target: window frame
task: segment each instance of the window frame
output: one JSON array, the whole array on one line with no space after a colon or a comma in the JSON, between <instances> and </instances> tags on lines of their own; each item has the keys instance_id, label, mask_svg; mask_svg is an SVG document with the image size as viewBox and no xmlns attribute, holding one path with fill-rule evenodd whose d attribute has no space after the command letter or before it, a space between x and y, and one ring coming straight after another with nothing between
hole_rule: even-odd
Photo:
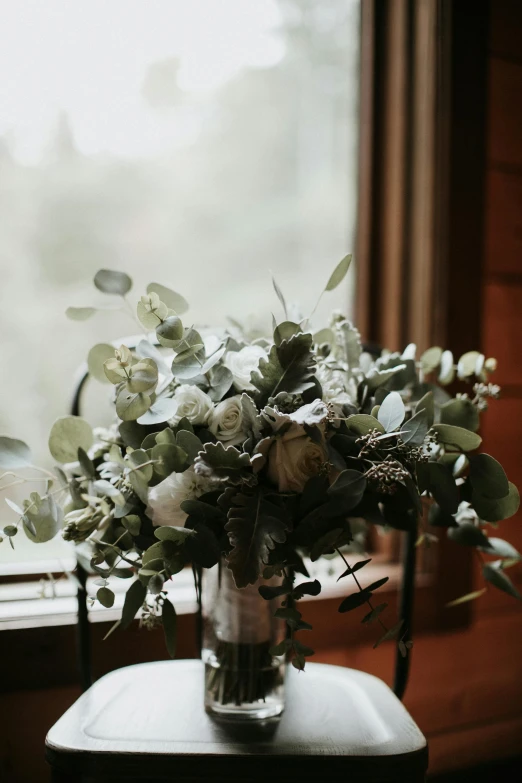
<instances>
[{"instance_id":1,"label":"window frame","mask_svg":"<svg viewBox=\"0 0 522 783\"><path fill-rule=\"evenodd\" d=\"M358 226L356 246L357 272L357 324L366 340L396 349L413 340L422 348L439 343L459 353L480 342L480 268L483 254L482 233L475 228L483 225L487 78L487 0L475 0L471 16L465 5L445 0L364 0L361 4L361 82ZM0 661L7 672L19 671L7 684L9 690L49 687L77 682L74 624L9 629L9 644L1 645ZM472 610L468 604L447 612L445 603L470 589L472 574L471 555L440 536L434 567L421 567L417 580L414 631L457 628L469 624ZM138 633L137 622L126 632L125 645L115 633L102 645L100 641L110 627L107 622L92 623L94 672L97 676L117 666L165 657L162 634ZM338 599L331 596L307 602L306 614L314 628L309 639L321 658L321 651L369 642L369 630L358 623L334 623ZM196 656L195 615L189 612L181 615L179 656ZM381 593L393 612L397 608L400 566L388 564L393 577ZM371 580L383 565L371 564L365 572ZM469 296L463 306L459 293L465 284Z\"/></svg>"}]
</instances>

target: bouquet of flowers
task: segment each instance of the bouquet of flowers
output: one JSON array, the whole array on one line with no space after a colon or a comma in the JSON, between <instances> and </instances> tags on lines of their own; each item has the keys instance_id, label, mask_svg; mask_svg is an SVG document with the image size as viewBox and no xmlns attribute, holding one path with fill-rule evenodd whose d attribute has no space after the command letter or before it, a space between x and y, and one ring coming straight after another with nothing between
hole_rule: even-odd
<instances>
[{"instance_id":1,"label":"bouquet of flowers","mask_svg":"<svg viewBox=\"0 0 522 783\"><path fill-rule=\"evenodd\" d=\"M341 314L334 312L327 327L312 332L310 318L289 320L284 296L274 281L275 290L286 317L273 323L273 335L251 340L235 323L231 329L207 333L181 321L189 306L179 294L159 284L150 284L137 303L136 315L145 334L132 345L97 344L87 357L90 375L113 384L117 420L110 429L92 428L82 417L66 416L57 420L50 433L49 450L58 464L44 493L32 492L21 508L6 497L20 521L3 529L11 544L20 526L34 543L51 540L57 534L80 545L82 556L102 581L94 599L109 607L113 604L112 578L130 579L119 624L124 629L140 611L144 625L163 624L170 653L175 649L175 611L164 585L187 565L192 563L199 591L201 570L219 565L220 581L252 598L252 591L277 604L275 613L286 625L286 637L261 655L286 655L299 670L312 652L295 634L309 627L296 607L301 597L320 593L321 581L309 579L306 563L336 552L344 560L342 577L352 585L338 609L342 613L367 605L363 622L381 624L384 638L401 638L401 627L386 628L381 615L386 605L372 603L385 578L362 589L357 574L370 560L349 563L345 555L362 523L390 529L419 530L419 543L431 540L427 525L446 528L450 539L484 553L483 575L487 583L520 599L505 570L521 558L510 544L489 534L491 527L518 511L519 493L495 458L480 452L479 415L500 390L488 380L496 362L473 350L455 360L451 352L434 346L417 357L414 344L402 352L373 355L363 349L357 329ZM10 471L32 464L28 446L5 436L0 439L0 465ZM103 294L126 298L133 282L125 273L101 269L93 280ZM338 264L324 290L331 291L343 281L350 263L349 255ZM451 396L446 389L456 380L470 385L472 391ZM84 321L95 308L68 308L69 317ZM295 574L305 579L296 585ZM477 593L458 599L471 600Z\"/></svg>"}]
</instances>

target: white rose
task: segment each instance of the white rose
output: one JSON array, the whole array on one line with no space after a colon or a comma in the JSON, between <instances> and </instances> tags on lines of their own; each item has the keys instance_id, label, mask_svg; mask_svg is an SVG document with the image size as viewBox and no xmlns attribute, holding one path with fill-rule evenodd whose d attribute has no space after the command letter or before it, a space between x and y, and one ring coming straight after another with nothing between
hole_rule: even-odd
<instances>
[{"instance_id":1,"label":"white rose","mask_svg":"<svg viewBox=\"0 0 522 783\"><path fill-rule=\"evenodd\" d=\"M235 445L244 441L246 437L243 428L243 414L241 402L241 395L236 395L222 401L215 406L210 416L209 423L209 429L215 435L217 439L229 445Z\"/></svg>"},{"instance_id":2,"label":"white rose","mask_svg":"<svg viewBox=\"0 0 522 783\"><path fill-rule=\"evenodd\" d=\"M184 526L187 516L180 508L181 503L186 500L196 498L213 488L213 482L196 474L192 466L182 473L173 473L161 482L149 490L148 497L148 503L146 511L154 526L175 526L180 527Z\"/></svg>"},{"instance_id":3,"label":"white rose","mask_svg":"<svg viewBox=\"0 0 522 783\"><path fill-rule=\"evenodd\" d=\"M311 440L300 425L294 424L280 437L276 438L268 452L268 475L271 481L278 486L279 492L301 492L307 482L312 476L317 475L326 461L326 455L323 447Z\"/></svg>"},{"instance_id":4,"label":"white rose","mask_svg":"<svg viewBox=\"0 0 522 783\"><path fill-rule=\"evenodd\" d=\"M169 422L175 427L184 416L194 425L203 425L207 424L209 416L213 408L213 403L209 396L198 387L194 385L181 385L175 390L174 399L176 406L175 412Z\"/></svg>"},{"instance_id":5,"label":"white rose","mask_svg":"<svg viewBox=\"0 0 522 783\"><path fill-rule=\"evenodd\" d=\"M257 370L261 358L267 358L267 354L265 350L259 346L255 345L251 345L244 348L239 351L230 351L225 354L224 360L224 364L232 373L234 385L238 391L251 390L255 388L251 382L251 375L252 371Z\"/></svg>"}]
</instances>

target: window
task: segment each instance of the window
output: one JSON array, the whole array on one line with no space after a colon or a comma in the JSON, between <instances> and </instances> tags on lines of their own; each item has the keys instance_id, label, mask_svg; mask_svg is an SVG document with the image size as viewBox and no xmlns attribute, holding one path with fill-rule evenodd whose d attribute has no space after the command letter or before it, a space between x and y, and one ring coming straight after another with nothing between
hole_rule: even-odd
<instances>
[{"instance_id":1,"label":"window","mask_svg":"<svg viewBox=\"0 0 522 783\"><path fill-rule=\"evenodd\" d=\"M106 310L85 323L67 322L64 313L68 305L109 304L88 285L98 268L124 269L134 278L136 295L152 277L179 291L189 300L194 323L220 324L227 315L269 327L271 310L277 306L270 280L270 268L288 297L309 311L331 265L353 247L356 197L359 58L359 0L219 0L109 0L20 0L5 7L0 32L0 261L2 277L0 364L4 369L0 391L0 432L29 442L39 463L49 459L45 442L53 420L67 411L75 370L93 343L132 333L134 326L125 313ZM0 563L71 556L60 539L36 548L19 535L14 552L3 542ZM354 279L324 302L323 315L333 306L350 311ZM14 486L8 495L17 501L27 493L27 487ZM10 511L2 501L0 525L8 524Z\"/></svg>"}]
</instances>

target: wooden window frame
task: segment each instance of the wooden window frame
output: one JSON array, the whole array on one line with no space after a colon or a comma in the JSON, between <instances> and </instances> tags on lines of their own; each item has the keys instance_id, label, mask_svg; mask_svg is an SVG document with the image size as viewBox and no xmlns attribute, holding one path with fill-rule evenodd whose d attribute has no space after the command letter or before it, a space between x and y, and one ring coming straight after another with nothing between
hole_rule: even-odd
<instances>
[{"instance_id":1,"label":"wooden window frame","mask_svg":"<svg viewBox=\"0 0 522 783\"><path fill-rule=\"evenodd\" d=\"M357 323L365 340L397 351L413 341L421 351L434 344L451 349L457 356L481 344L481 274L484 252L484 212L486 156L487 61L489 4L487 0L362 0L362 68L358 237L356 249L357 271ZM469 624L473 613L470 603L447 611L445 603L472 589L472 555L439 534L438 550L428 602L437 628L454 628Z\"/></svg>"},{"instance_id":2,"label":"wooden window frame","mask_svg":"<svg viewBox=\"0 0 522 783\"><path fill-rule=\"evenodd\" d=\"M482 264L485 154L488 0L361 0L361 80L359 202L356 251L357 271L356 321L364 339L396 350L414 341L421 349L438 343L458 354L480 344L480 269ZM78 682L75 653L75 629L73 624L8 630L9 644L0 645L0 662L10 674L7 690L56 687ZM473 566L466 553L441 536L434 567L418 577L414 631L459 627L471 621L469 604L447 611L445 603L470 589ZM126 634L124 645L118 633L101 643L110 623L93 622L93 669L96 676L118 666L165 657L162 633L138 632L137 623ZM321 660L320 652L368 642L368 630L357 623L336 623L338 597L307 602L306 615L314 627L309 639ZM195 616L189 612L180 617L178 656L196 656ZM395 612L400 578L396 565L394 574L382 596Z\"/></svg>"}]
</instances>

